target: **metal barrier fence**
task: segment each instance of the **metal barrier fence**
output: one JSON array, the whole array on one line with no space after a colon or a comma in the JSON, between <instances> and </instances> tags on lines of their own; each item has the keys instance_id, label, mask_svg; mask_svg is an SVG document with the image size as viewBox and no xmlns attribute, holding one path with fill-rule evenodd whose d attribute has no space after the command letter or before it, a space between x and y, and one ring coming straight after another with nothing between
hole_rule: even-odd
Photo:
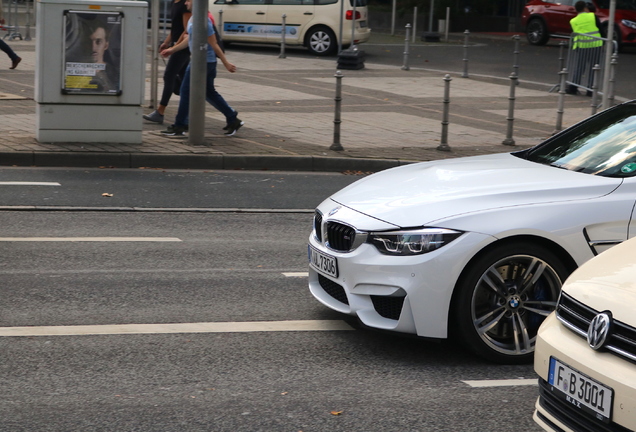
<instances>
[{"instance_id":1,"label":"metal barrier fence","mask_svg":"<svg viewBox=\"0 0 636 432\"><path fill-rule=\"evenodd\" d=\"M584 90L588 96L591 96L594 87L598 88L601 95L604 90L599 87L603 80L603 75L608 72L604 70L603 63L608 47L608 39L591 35L591 34L572 33L569 40L566 67L568 73L565 84L566 86L565 92L569 94L574 94L578 93L578 89ZM596 77L597 81L595 82L594 66L599 65L600 69ZM617 43L613 40L612 49L613 54L617 52Z\"/></svg>"}]
</instances>

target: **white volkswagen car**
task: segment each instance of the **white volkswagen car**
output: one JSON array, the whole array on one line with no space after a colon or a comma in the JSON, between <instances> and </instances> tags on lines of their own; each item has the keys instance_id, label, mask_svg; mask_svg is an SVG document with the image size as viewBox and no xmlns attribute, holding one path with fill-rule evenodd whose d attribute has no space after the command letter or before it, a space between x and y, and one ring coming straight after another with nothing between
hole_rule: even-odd
<instances>
[{"instance_id":1,"label":"white volkswagen car","mask_svg":"<svg viewBox=\"0 0 636 432\"><path fill-rule=\"evenodd\" d=\"M593 259L574 272L566 281L555 313L551 314L540 327L537 339L535 358L535 370L540 376L540 389L534 416L535 421L547 431L636 431L636 325L636 240L630 240Z\"/></svg>"},{"instance_id":2,"label":"white volkswagen car","mask_svg":"<svg viewBox=\"0 0 636 432\"><path fill-rule=\"evenodd\" d=\"M224 43L238 42L280 44L282 39L282 18L285 14L285 45L305 46L313 55L333 55L338 47L338 39L341 33L341 13L342 15L342 45L346 47L351 45L352 37L355 44L368 41L371 33L368 23L368 15L367 0L356 0L354 9L354 0L217 0L209 3L209 8L222 35Z\"/></svg>"},{"instance_id":3,"label":"white volkswagen car","mask_svg":"<svg viewBox=\"0 0 636 432\"><path fill-rule=\"evenodd\" d=\"M576 268L594 256L636 234L634 211L636 200L636 100L602 112L554 136L534 148L517 152L412 164L380 172L357 181L322 202L316 210L308 247L310 267L309 288L314 297L331 309L356 316L368 327L434 338L456 337L461 343L486 359L507 363L527 362L532 359L538 327L556 306L564 279Z\"/></svg>"}]
</instances>

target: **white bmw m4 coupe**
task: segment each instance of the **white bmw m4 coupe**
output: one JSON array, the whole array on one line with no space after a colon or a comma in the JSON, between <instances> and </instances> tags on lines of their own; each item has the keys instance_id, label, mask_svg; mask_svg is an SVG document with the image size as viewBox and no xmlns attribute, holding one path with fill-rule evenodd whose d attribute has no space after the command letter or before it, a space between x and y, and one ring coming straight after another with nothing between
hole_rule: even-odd
<instances>
[{"instance_id":1,"label":"white bmw m4 coupe","mask_svg":"<svg viewBox=\"0 0 636 432\"><path fill-rule=\"evenodd\" d=\"M480 356L501 363L531 362L539 325L556 307L563 282L572 271L597 254L635 235L634 207L636 203L636 100L606 110L565 130L532 148L517 152L411 164L383 171L362 179L331 196L317 207L309 243L309 288L314 297L331 309L355 316L367 327L433 338L451 337Z\"/></svg>"}]
</instances>

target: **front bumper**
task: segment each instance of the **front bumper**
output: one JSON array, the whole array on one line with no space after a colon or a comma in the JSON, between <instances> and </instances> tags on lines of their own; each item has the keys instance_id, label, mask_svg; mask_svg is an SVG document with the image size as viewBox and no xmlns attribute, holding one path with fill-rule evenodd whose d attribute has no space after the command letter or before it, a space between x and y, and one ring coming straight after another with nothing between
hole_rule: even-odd
<instances>
[{"instance_id":1,"label":"front bumper","mask_svg":"<svg viewBox=\"0 0 636 432\"><path fill-rule=\"evenodd\" d=\"M534 419L544 429L550 431L621 431L636 430L636 369L635 365L608 352L598 352L591 349L585 339L571 331L559 322L553 312L544 322L540 328L536 343L534 367L541 378L540 394L535 407ZM614 389L611 423L605 424L553 396L551 387L547 382L551 355L595 380Z\"/></svg>"},{"instance_id":2,"label":"front bumper","mask_svg":"<svg viewBox=\"0 0 636 432\"><path fill-rule=\"evenodd\" d=\"M325 305L339 312L357 316L364 325L374 328L413 334L424 337L443 338L448 337L448 317L452 295L456 282L469 259L486 244L492 241L492 237L475 233L466 233L438 250L421 255L409 256L394 256L382 255L372 244L363 244L352 252L340 253L330 250L317 240L312 232L309 239L310 246L338 259L339 276L334 277L319 273L311 266L309 270L309 289L313 296Z\"/></svg>"}]
</instances>

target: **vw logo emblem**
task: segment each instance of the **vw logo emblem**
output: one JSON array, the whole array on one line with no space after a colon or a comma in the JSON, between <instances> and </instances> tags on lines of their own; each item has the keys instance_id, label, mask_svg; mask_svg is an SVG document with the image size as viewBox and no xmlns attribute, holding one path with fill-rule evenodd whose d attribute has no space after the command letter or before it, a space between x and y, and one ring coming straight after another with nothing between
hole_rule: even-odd
<instances>
[{"instance_id":1,"label":"vw logo emblem","mask_svg":"<svg viewBox=\"0 0 636 432\"><path fill-rule=\"evenodd\" d=\"M336 213L341 209L341 206L339 206L331 210L328 214L328 216L332 216Z\"/></svg>"},{"instance_id":2,"label":"vw logo emblem","mask_svg":"<svg viewBox=\"0 0 636 432\"><path fill-rule=\"evenodd\" d=\"M595 350L598 350L602 348L606 342L611 329L612 319L611 312L608 311L600 313L593 318L589 326L587 334L587 341L591 348Z\"/></svg>"}]
</instances>

